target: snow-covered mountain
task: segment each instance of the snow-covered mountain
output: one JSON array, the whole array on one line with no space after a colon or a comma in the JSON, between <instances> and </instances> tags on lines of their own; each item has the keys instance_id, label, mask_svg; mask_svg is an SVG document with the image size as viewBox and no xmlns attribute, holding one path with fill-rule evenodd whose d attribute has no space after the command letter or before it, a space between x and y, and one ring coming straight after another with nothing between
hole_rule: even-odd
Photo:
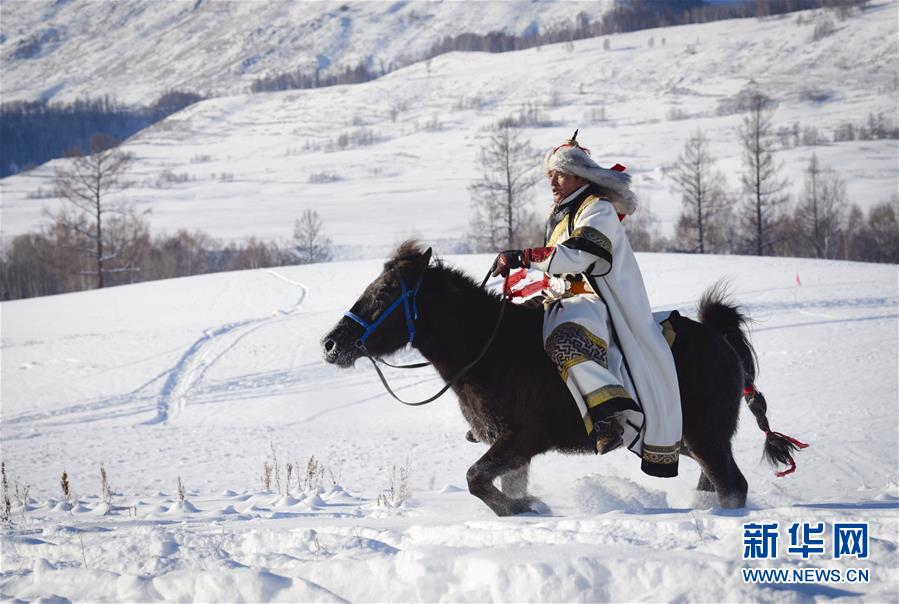
<instances>
[{"instance_id":1,"label":"snow-covered mountain","mask_svg":"<svg viewBox=\"0 0 899 604\"><path fill-rule=\"evenodd\" d=\"M128 197L142 210L150 210L153 232L198 228L226 241L256 235L270 239L289 239L293 222L307 207L316 209L344 258L385 254L398 240L418 234L450 251L468 229L470 210L467 186L480 175L479 155L489 127L502 117L527 113L522 132L540 153L560 143L579 127L582 141L602 164L621 163L629 167L640 202L658 215L669 234L680 211L680 200L663 168L675 162L689 135L702 128L732 190L738 191L743 160L737 130L745 116L733 108L741 92L755 86L777 101L773 128L784 131L787 144L776 155L793 194L799 193L804 168L813 153L845 178L850 200L864 207L887 200L897 189L897 146L895 140L829 142L841 123L863 124L874 113L895 124L899 81L898 0L877 0L858 14L840 22L830 11L810 11L762 20L749 19L649 30L503 54L453 53L407 67L367 84L216 98L195 104L131 138L123 147L137 157ZM48 197L57 160L30 172L1 180L3 239L38 228L44 207L58 202ZM542 214L550 198L543 182L537 184L532 208ZM834 33L815 39L816 25L831 20ZM808 130L817 131L822 141L808 145Z\"/></svg>"},{"instance_id":2,"label":"snow-covered mountain","mask_svg":"<svg viewBox=\"0 0 899 604\"><path fill-rule=\"evenodd\" d=\"M255 78L300 69L312 75L318 67L324 75L363 64L375 71L416 60L443 38L465 33L485 34L495 30L514 35L542 32L555 26L572 24L580 12L595 20L607 10L612 0L587 2L506 0L417 2L405 0L363 2L256 0L118 0L113 2L82 0L4 0L0 5L0 67L4 100L69 100L107 95L128 103L147 104L170 88L212 95L245 93Z\"/></svg>"},{"instance_id":3,"label":"snow-covered mountain","mask_svg":"<svg viewBox=\"0 0 899 604\"><path fill-rule=\"evenodd\" d=\"M551 513L500 519L466 490L465 472L487 449L464 439L467 427L452 393L425 407L407 408L388 397L367 361L345 371L323 363L319 341L381 269L378 259L219 274L2 303L0 443L11 489L31 485L26 508L13 501L12 525L0 527L0 591L4 600L139 601L541 601L811 602L858 596L865 602L895 602L899 564L897 458L897 283L895 266L779 258L639 254L652 305L695 315L695 303L706 287L725 275L755 321L752 334L772 428L811 444L797 456L797 472L781 479L760 459L763 436L745 407L734 443L735 458L750 483L748 507L722 511L714 499L694 492L699 467L685 458L674 480L642 475L638 457L620 450L602 457L547 454L534 460L530 490L550 507ZM870 570L868 583L744 583L742 569ZM780 526L778 559L744 561L744 523L776 523ZM835 559L831 533L836 522L868 523L869 557ZM826 556L787 553L791 523L826 523ZM406 400L425 399L443 384L432 368L387 374ZM492 256L446 257L446 261L480 279ZM400 491L402 468L408 470L408 500L395 507L388 493ZM59 484L66 470L75 505L65 502ZM267 489L263 483L263 463L280 468ZM99 464L104 464L112 494L104 502ZM325 468L319 479L313 465L311 486L306 479L311 455ZM402 363L417 360L412 352L397 355Z\"/></svg>"}]
</instances>

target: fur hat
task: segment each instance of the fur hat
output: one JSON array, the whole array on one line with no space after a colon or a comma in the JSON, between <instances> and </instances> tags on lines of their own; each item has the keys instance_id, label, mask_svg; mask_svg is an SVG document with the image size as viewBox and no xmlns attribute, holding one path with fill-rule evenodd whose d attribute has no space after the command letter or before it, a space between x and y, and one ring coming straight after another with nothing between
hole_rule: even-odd
<instances>
[{"instance_id":1,"label":"fur hat","mask_svg":"<svg viewBox=\"0 0 899 604\"><path fill-rule=\"evenodd\" d=\"M629 187L631 179L630 174L601 167L591 158L589 149L581 147L576 140L577 129L572 138L549 152L543 160L543 169L546 174L552 171L558 171L581 177L601 188L603 194L613 205L619 214L630 215L636 210L637 204L636 197Z\"/></svg>"}]
</instances>

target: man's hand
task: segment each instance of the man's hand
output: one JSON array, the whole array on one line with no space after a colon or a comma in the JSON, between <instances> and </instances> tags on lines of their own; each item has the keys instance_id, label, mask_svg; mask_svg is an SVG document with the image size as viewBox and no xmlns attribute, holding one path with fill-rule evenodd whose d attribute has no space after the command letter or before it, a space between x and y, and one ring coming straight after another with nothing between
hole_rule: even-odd
<instances>
[{"instance_id":1,"label":"man's hand","mask_svg":"<svg viewBox=\"0 0 899 604\"><path fill-rule=\"evenodd\" d=\"M500 275L507 277L511 270L519 268L526 268L530 265L526 260L525 250L508 250L499 253L495 259L491 276L494 277Z\"/></svg>"},{"instance_id":2,"label":"man's hand","mask_svg":"<svg viewBox=\"0 0 899 604\"><path fill-rule=\"evenodd\" d=\"M508 250L499 253L493 265L491 276L498 276L496 275L508 276L511 270L519 268L530 268L532 262L541 262L547 259L552 255L554 248L550 246L551 247L529 248L522 250Z\"/></svg>"}]
</instances>

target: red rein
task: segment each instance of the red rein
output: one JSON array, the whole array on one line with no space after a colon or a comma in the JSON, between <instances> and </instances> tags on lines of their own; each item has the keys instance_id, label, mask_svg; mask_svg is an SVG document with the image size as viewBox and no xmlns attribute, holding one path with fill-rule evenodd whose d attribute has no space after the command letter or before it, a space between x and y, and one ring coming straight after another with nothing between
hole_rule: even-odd
<instances>
[{"instance_id":1,"label":"red rein","mask_svg":"<svg viewBox=\"0 0 899 604\"><path fill-rule=\"evenodd\" d=\"M543 279L523 286L517 289L513 289L513 286L517 284L527 277L528 273L527 269L519 269L518 271L511 273L509 277L504 284L503 294L513 298L518 297L525 298L544 289L549 286L549 281L548 277L544 275Z\"/></svg>"}]
</instances>

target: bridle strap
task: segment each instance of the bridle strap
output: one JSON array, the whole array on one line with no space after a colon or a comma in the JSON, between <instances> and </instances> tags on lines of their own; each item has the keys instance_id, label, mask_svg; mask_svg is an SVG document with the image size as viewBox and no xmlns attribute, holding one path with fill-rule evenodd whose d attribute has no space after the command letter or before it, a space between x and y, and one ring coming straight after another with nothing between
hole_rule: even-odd
<instances>
[{"instance_id":1,"label":"bridle strap","mask_svg":"<svg viewBox=\"0 0 899 604\"><path fill-rule=\"evenodd\" d=\"M363 334L357 339L357 345L364 345L365 341L369 338L387 317L398 307L400 303L404 301L405 296L401 296L394 301L376 320L371 323L367 322L357 315L349 311L345 312L345 316L353 320L362 326L364 330Z\"/></svg>"},{"instance_id":2,"label":"bridle strap","mask_svg":"<svg viewBox=\"0 0 899 604\"><path fill-rule=\"evenodd\" d=\"M504 293L498 319L487 341L477 357L464 367L434 395L427 399L416 402L408 402L399 398L390 387L375 358L368 353L363 343L357 344L365 356L370 360L386 390L397 401L408 406L421 406L435 401L458 382L464 374L482 359L492 344L499 330L509 298ZM427 366L432 363L421 363L404 366L394 366L382 361L382 363L395 368L415 368ZM494 268L495 262L482 282L481 287L485 285ZM508 282L508 276L504 279ZM421 281L419 278L419 286Z\"/></svg>"},{"instance_id":3,"label":"bridle strap","mask_svg":"<svg viewBox=\"0 0 899 604\"><path fill-rule=\"evenodd\" d=\"M402 293L375 321L369 323L351 311L347 311L343 314L363 327L364 332L356 342L357 347L364 348L365 341L369 338L387 317L402 303L404 307L409 337L407 343L412 343L415 336L415 321L418 317L417 304L417 296L423 280L424 270L410 293L401 274L397 270L397 277L401 285Z\"/></svg>"}]
</instances>

